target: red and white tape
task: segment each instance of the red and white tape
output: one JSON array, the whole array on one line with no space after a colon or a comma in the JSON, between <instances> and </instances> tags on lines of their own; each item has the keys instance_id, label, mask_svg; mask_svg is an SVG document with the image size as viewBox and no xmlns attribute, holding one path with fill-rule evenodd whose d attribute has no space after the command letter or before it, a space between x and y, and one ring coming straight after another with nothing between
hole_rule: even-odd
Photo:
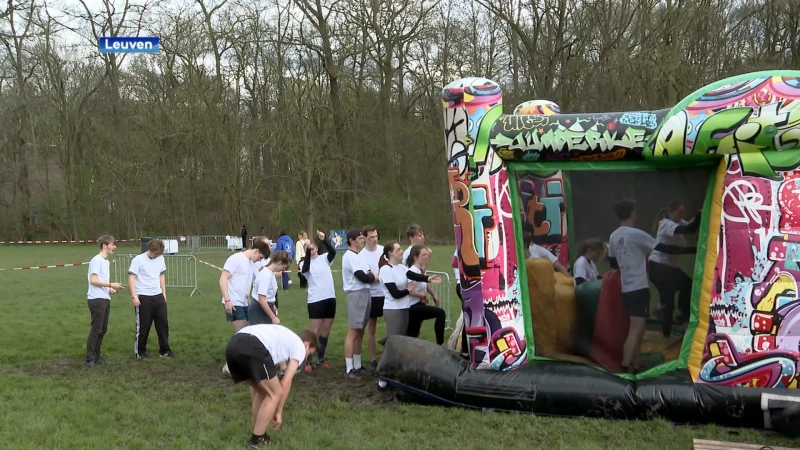
<instances>
[{"instance_id":1,"label":"red and white tape","mask_svg":"<svg viewBox=\"0 0 800 450\"><path fill-rule=\"evenodd\" d=\"M20 241L15 240L13 241L4 241L0 242L0 244L57 244L80 243L97 243L97 240L42 240ZM141 241L137 238L133 238L131 239L116 239L114 243L119 243L134 242Z\"/></svg>"},{"instance_id":2,"label":"red and white tape","mask_svg":"<svg viewBox=\"0 0 800 450\"><path fill-rule=\"evenodd\" d=\"M28 270L33 270L51 268L71 267L73 266L88 265L90 262L76 262L78 263L60 264L45 266L33 266L29 267L9 268L0 268L0 271Z\"/></svg>"},{"instance_id":3,"label":"red and white tape","mask_svg":"<svg viewBox=\"0 0 800 450\"><path fill-rule=\"evenodd\" d=\"M206 265L216 269L223 272L223 268L220 267L197 258L191 257L190 260L194 259L199 262ZM284 272L291 273L297 273L301 271L297 270L287 270ZM341 272L341 270L332 270L332 272Z\"/></svg>"}]
</instances>

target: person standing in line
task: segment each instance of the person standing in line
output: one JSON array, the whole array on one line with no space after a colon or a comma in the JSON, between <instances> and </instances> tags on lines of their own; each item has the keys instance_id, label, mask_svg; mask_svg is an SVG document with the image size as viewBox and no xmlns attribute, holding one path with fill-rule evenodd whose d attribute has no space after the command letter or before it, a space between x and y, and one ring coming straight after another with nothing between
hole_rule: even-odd
<instances>
[{"instance_id":1,"label":"person standing in line","mask_svg":"<svg viewBox=\"0 0 800 450\"><path fill-rule=\"evenodd\" d=\"M350 229L346 236L348 249L342 259L342 270L343 288L347 296L348 330L344 344L344 352L346 367L345 378L350 379L357 379L367 372L361 365L361 352L363 348L363 335L369 319L371 305L370 284L375 281L375 277L364 260L359 256L359 252L364 248L364 237L359 229Z\"/></svg>"},{"instance_id":2,"label":"person standing in line","mask_svg":"<svg viewBox=\"0 0 800 450\"><path fill-rule=\"evenodd\" d=\"M294 244L291 238L284 229L279 231L279 237L276 242L276 251L283 251L287 253L290 258L289 262L291 265L291 261L294 255ZM289 272L283 271L281 275L282 285L282 290L288 290L292 282L289 277Z\"/></svg>"},{"instance_id":3,"label":"person standing in line","mask_svg":"<svg viewBox=\"0 0 800 450\"><path fill-rule=\"evenodd\" d=\"M247 240L248 233L245 225L242 225L242 227L240 231L240 235L242 240L242 245L244 250L248 249Z\"/></svg>"},{"instance_id":4,"label":"person standing in line","mask_svg":"<svg viewBox=\"0 0 800 450\"><path fill-rule=\"evenodd\" d=\"M283 325L250 325L240 330L230 339L225 352L227 367L230 367L231 378L235 384L247 381L250 386L252 435L247 449L257 449L272 443L267 431L270 426L277 431L282 425L282 412L292 385L293 378L299 365L319 346L317 337L307 329L296 334ZM288 364L286 373L279 381L275 365L281 363Z\"/></svg>"},{"instance_id":5,"label":"person standing in line","mask_svg":"<svg viewBox=\"0 0 800 450\"><path fill-rule=\"evenodd\" d=\"M107 331L107 327L110 314L110 296L124 288L119 282L111 283L108 257L115 252L116 246L114 237L106 234L96 239L101 251L90 260L88 271L88 281L87 302L91 318L90 330L87 339L85 363L87 367L92 368L106 364L101 355L101 348L103 339Z\"/></svg>"},{"instance_id":6,"label":"person standing in line","mask_svg":"<svg viewBox=\"0 0 800 450\"><path fill-rule=\"evenodd\" d=\"M410 243L407 249L403 252L402 257L401 264L407 260L410 253L412 247L418 245L423 246L425 242L425 237L424 232L419 225L414 224L407 228L406 235Z\"/></svg>"},{"instance_id":7,"label":"person standing in line","mask_svg":"<svg viewBox=\"0 0 800 450\"><path fill-rule=\"evenodd\" d=\"M403 252L402 248L398 242L393 240L387 243L383 248L383 253L379 265L379 276L384 293L385 300L384 305L384 314L386 326L386 337L380 341L382 346L391 335L407 335L409 319L410 292L414 290L415 282L408 280L407 276L408 268L401 263ZM386 388L385 380L379 380L377 388L382 389Z\"/></svg>"},{"instance_id":8,"label":"person standing in line","mask_svg":"<svg viewBox=\"0 0 800 450\"><path fill-rule=\"evenodd\" d=\"M334 260L336 255L335 247L323 231L317 230L318 243L310 243L306 249L306 254L301 267L301 271L308 280L307 301L307 307L311 332L318 336L319 344L317 355L317 366L328 369L332 368L325 358L325 353L331 328L336 314L336 297L333 276L330 267ZM313 369L310 355L303 370L310 373Z\"/></svg>"},{"instance_id":9,"label":"person standing in line","mask_svg":"<svg viewBox=\"0 0 800 450\"><path fill-rule=\"evenodd\" d=\"M147 251L133 258L128 273L128 280L132 303L135 311L136 329L134 348L134 354L137 359L148 359L146 348L151 325L154 321L159 344L159 356L169 358L173 357L168 341L169 333L165 276L166 268L164 256L164 243L160 240L150 240L147 245Z\"/></svg>"},{"instance_id":10,"label":"person standing in line","mask_svg":"<svg viewBox=\"0 0 800 450\"><path fill-rule=\"evenodd\" d=\"M413 246L405 265L409 268L407 275L408 279L416 282L414 290L410 293L409 322L407 336L418 338L421 330L422 322L429 319L435 319L434 326L437 345L444 345L446 313L440 306L439 300L429 283L440 284L442 279L437 275L429 277L425 275L429 259L430 250L422 246ZM428 305L428 293L433 299L435 306Z\"/></svg>"},{"instance_id":11,"label":"person standing in line","mask_svg":"<svg viewBox=\"0 0 800 450\"><path fill-rule=\"evenodd\" d=\"M646 268L646 254L651 253L655 250L668 254L690 254L696 252L696 248L682 247L657 242L651 235L642 230L633 227L636 220L636 203L631 200L621 200L614 205L614 211L620 221L620 226L611 235L609 241L609 260L611 268L620 271L622 297L625 308L630 319L629 330L623 349L622 368L623 372L638 373L640 369L640 357L641 345L645 332L646 319L649 315L650 301L650 292Z\"/></svg>"},{"instance_id":12,"label":"person standing in line","mask_svg":"<svg viewBox=\"0 0 800 450\"><path fill-rule=\"evenodd\" d=\"M300 231L298 234L298 238L295 247L295 251L294 256L298 269L298 278L300 281L300 286L303 290L308 287L308 283L305 277L300 270L301 262L306 254L306 248L310 243L307 233L304 231Z\"/></svg>"},{"instance_id":13,"label":"person standing in line","mask_svg":"<svg viewBox=\"0 0 800 450\"><path fill-rule=\"evenodd\" d=\"M365 262L370 271L375 275L375 279L370 285L370 295L371 299L370 312L367 330L368 347L370 354L370 363L369 370L374 371L377 369L376 349L376 333L378 318L383 317L384 294L382 286L379 279L379 265L382 255L383 249L379 247L378 240L379 235L376 227L369 225L362 228L362 234L365 238L366 244L359 254Z\"/></svg>"},{"instance_id":14,"label":"person standing in line","mask_svg":"<svg viewBox=\"0 0 800 450\"><path fill-rule=\"evenodd\" d=\"M249 325L248 298L253 282L253 263L269 257L270 253L268 244L264 238L259 237L253 241L253 248L236 253L227 258L219 281L220 291L222 295L222 302L227 321L232 323L235 333ZM230 370L227 365L223 367L223 373L228 374Z\"/></svg>"}]
</instances>

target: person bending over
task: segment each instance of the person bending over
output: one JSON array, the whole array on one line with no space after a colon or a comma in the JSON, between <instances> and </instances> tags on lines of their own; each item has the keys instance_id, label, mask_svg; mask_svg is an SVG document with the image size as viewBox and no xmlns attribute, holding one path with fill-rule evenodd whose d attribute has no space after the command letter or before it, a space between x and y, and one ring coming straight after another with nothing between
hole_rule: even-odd
<instances>
[{"instance_id":1,"label":"person bending over","mask_svg":"<svg viewBox=\"0 0 800 450\"><path fill-rule=\"evenodd\" d=\"M166 284L165 279L166 266L163 254L164 250L164 243L160 240L152 240L148 242L146 252L133 258L129 270L128 278L136 320L136 331L134 347L134 354L137 359L143 359L148 358L146 347L151 326L154 321L159 344L159 356L169 358L173 357L169 344L169 329L167 311Z\"/></svg>"},{"instance_id":2,"label":"person bending over","mask_svg":"<svg viewBox=\"0 0 800 450\"><path fill-rule=\"evenodd\" d=\"M283 422L283 409L291 388L293 378L300 364L319 346L317 338L312 332L305 330L296 334L284 326L262 324L248 326L241 329L230 339L225 352L227 362L234 385L246 381L250 386L252 425L252 433L249 445L249 449L255 449L270 443L270 438L267 434L268 427L278 430ZM279 363L287 363L287 372L279 382L275 365Z\"/></svg>"},{"instance_id":3,"label":"person bending over","mask_svg":"<svg viewBox=\"0 0 800 450\"><path fill-rule=\"evenodd\" d=\"M623 349L622 369L626 372L637 373L640 369L640 353L642 340L644 336L646 319L649 315L650 293L646 269L646 254L655 250L669 254L690 254L696 252L696 247L681 247L659 243L649 234L632 226L636 220L635 202L631 200L622 200L615 204L614 211L620 221L620 227L613 232L609 240L609 257L611 268L620 271L623 302L630 320L629 330Z\"/></svg>"}]
</instances>

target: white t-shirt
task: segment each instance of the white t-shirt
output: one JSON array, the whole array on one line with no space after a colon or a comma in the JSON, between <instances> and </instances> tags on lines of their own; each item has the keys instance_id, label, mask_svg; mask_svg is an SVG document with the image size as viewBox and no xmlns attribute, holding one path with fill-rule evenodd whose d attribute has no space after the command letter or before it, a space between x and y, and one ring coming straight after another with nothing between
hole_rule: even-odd
<instances>
[{"instance_id":1,"label":"white t-shirt","mask_svg":"<svg viewBox=\"0 0 800 450\"><path fill-rule=\"evenodd\" d=\"M152 296L158 295L163 293L160 285L160 275L166 271L165 260L162 255L152 260L145 252L133 258L128 273L136 275L135 286L135 291L137 295Z\"/></svg>"},{"instance_id":2,"label":"white t-shirt","mask_svg":"<svg viewBox=\"0 0 800 450\"><path fill-rule=\"evenodd\" d=\"M87 293L87 299L105 299L110 300L110 295L107 287L99 287L91 284L91 275L96 274L101 282L108 283L110 279L109 261L105 258L98 254L91 259L90 261L87 278L89 282L89 285Z\"/></svg>"},{"instance_id":3,"label":"white t-shirt","mask_svg":"<svg viewBox=\"0 0 800 450\"><path fill-rule=\"evenodd\" d=\"M398 290L405 290L409 281L406 275L408 268L401 264L394 266L387 264L380 269L379 276L384 292L384 309L395 310L410 308L410 297L406 296L399 299L394 298L386 287L386 283L395 283Z\"/></svg>"},{"instance_id":4,"label":"white t-shirt","mask_svg":"<svg viewBox=\"0 0 800 450\"><path fill-rule=\"evenodd\" d=\"M573 268L573 274L574 278L582 278L587 281L595 281L599 278L599 273L594 262L592 261L588 261L583 255L577 259Z\"/></svg>"},{"instance_id":5,"label":"white t-shirt","mask_svg":"<svg viewBox=\"0 0 800 450\"><path fill-rule=\"evenodd\" d=\"M348 249L342 258L342 268L343 290L346 292L352 292L371 288L370 284L362 282L355 276L355 272L362 270L365 274L370 270L364 259L360 257L358 253Z\"/></svg>"},{"instance_id":6,"label":"white t-shirt","mask_svg":"<svg viewBox=\"0 0 800 450\"><path fill-rule=\"evenodd\" d=\"M251 263L253 277L251 297L258 302L258 293L259 275L262 271L261 269L266 267L270 263L271 258L265 258L258 261Z\"/></svg>"},{"instance_id":7,"label":"white t-shirt","mask_svg":"<svg viewBox=\"0 0 800 450\"><path fill-rule=\"evenodd\" d=\"M281 325L267 324L260 324L243 327L238 333L248 334L257 337L268 351L274 363L277 364L291 360L301 363L306 360L306 353L305 346L301 338L289 329Z\"/></svg>"},{"instance_id":8,"label":"white t-shirt","mask_svg":"<svg viewBox=\"0 0 800 450\"><path fill-rule=\"evenodd\" d=\"M258 286L252 290L256 293L255 298L258 302L258 296L261 295L265 296L268 303L273 303L275 302L278 289L275 273L267 268L263 268L258 275Z\"/></svg>"},{"instance_id":9,"label":"white t-shirt","mask_svg":"<svg viewBox=\"0 0 800 450\"><path fill-rule=\"evenodd\" d=\"M310 260L310 267L308 272L304 274L308 282L307 303L313 303L332 298L335 298L335 292L333 276L330 268L330 264L328 261L327 252Z\"/></svg>"},{"instance_id":10,"label":"white t-shirt","mask_svg":"<svg viewBox=\"0 0 800 450\"><path fill-rule=\"evenodd\" d=\"M378 245L374 251L370 251L365 247L359 254L359 255L373 274L379 278L379 268L378 266L383 252L381 247ZM370 293L371 297L383 297L384 295L382 284L380 282L370 283Z\"/></svg>"},{"instance_id":11,"label":"white t-shirt","mask_svg":"<svg viewBox=\"0 0 800 450\"><path fill-rule=\"evenodd\" d=\"M656 239L657 242L676 246L686 246L685 238L682 234L675 235L675 230L680 226L688 225L688 222L682 220L678 223L668 218L659 221ZM680 256L667 254L657 251L653 251L650 255L649 260L659 263L674 266L678 266L680 262Z\"/></svg>"},{"instance_id":12,"label":"white t-shirt","mask_svg":"<svg viewBox=\"0 0 800 450\"><path fill-rule=\"evenodd\" d=\"M423 293L427 292L428 283L425 282L415 281L414 292ZM412 296L409 296L409 306L413 305L417 303L421 302L421 298ZM422 273L421 269L414 265L413 265L407 270L420 274Z\"/></svg>"},{"instance_id":13,"label":"white t-shirt","mask_svg":"<svg viewBox=\"0 0 800 450\"><path fill-rule=\"evenodd\" d=\"M253 266L251 261L245 256L243 252L238 252L228 257L222 269L229 272L231 276L228 280L228 296L233 306L239 306L244 307L248 306L248 298L253 280ZM220 300L224 304L225 299Z\"/></svg>"},{"instance_id":14,"label":"white t-shirt","mask_svg":"<svg viewBox=\"0 0 800 450\"><path fill-rule=\"evenodd\" d=\"M455 261L455 265L452 267L454 275L454 279L455 283L460 283L460 271L457 264L457 261ZM454 251L454 258L457 258L457 251L458 250Z\"/></svg>"},{"instance_id":15,"label":"white t-shirt","mask_svg":"<svg viewBox=\"0 0 800 450\"><path fill-rule=\"evenodd\" d=\"M627 226L622 226L612 233L609 240L609 257L615 258L620 269L620 274L623 293L649 288L647 275L645 254L652 252L657 243L651 235L642 230Z\"/></svg>"},{"instance_id":16,"label":"white t-shirt","mask_svg":"<svg viewBox=\"0 0 800 450\"><path fill-rule=\"evenodd\" d=\"M536 244L532 244L529 247L529 251L531 255L529 259L539 258L548 260L552 263L556 263L558 261L557 257L545 248L540 246Z\"/></svg>"},{"instance_id":17,"label":"white t-shirt","mask_svg":"<svg viewBox=\"0 0 800 450\"><path fill-rule=\"evenodd\" d=\"M405 265L410 254L410 252L413 247L413 245L410 245L404 252L401 264Z\"/></svg>"}]
</instances>

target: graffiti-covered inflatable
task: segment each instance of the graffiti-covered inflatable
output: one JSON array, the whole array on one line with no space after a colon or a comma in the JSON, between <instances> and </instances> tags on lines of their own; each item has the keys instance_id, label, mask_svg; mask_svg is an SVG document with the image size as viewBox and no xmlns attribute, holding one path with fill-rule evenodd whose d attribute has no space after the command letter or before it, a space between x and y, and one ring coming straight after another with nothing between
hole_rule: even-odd
<instances>
[{"instance_id":1,"label":"graffiti-covered inflatable","mask_svg":"<svg viewBox=\"0 0 800 450\"><path fill-rule=\"evenodd\" d=\"M679 422L707 422L791 431L800 421L800 301L798 294L800 250L800 71L776 71L739 75L700 89L669 110L592 114L562 114L558 105L545 100L522 103L510 114L502 114L502 88L488 79L472 78L455 81L443 89L444 129L463 306L463 319L468 341L469 362L440 347L410 338L390 337L378 370L384 380L403 390L448 404L559 415L622 418L664 417ZM699 233L690 318L676 359L637 375L614 374L584 352L579 362L539 357L546 338L537 325L536 292L532 292L522 242L522 223L534 224L534 233L565 267L576 257L570 233L568 178L571 169L590 164L594 171L634 162L661 170L696 165L713 166Z\"/></svg>"}]
</instances>

